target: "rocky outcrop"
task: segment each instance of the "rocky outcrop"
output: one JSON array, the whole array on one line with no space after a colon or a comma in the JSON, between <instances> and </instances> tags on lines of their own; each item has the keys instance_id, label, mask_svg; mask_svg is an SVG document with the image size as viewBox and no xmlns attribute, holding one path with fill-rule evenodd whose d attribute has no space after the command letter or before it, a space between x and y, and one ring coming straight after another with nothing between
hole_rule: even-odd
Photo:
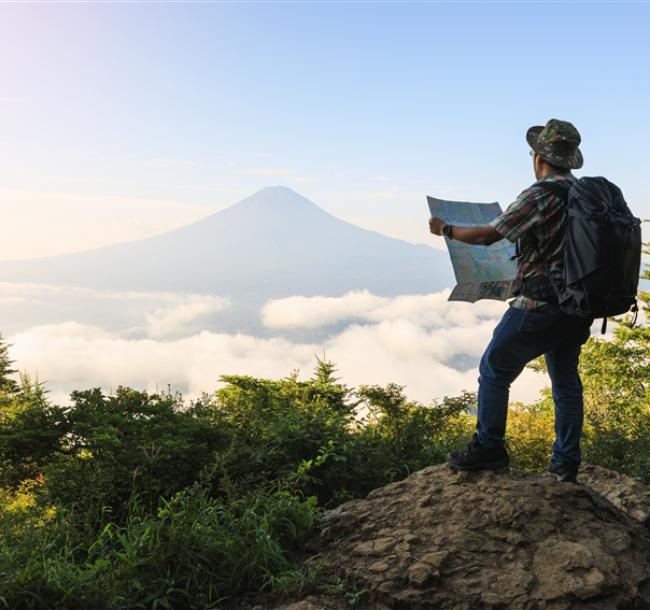
<instances>
[{"instance_id":1,"label":"rocky outcrop","mask_svg":"<svg viewBox=\"0 0 650 610\"><path fill-rule=\"evenodd\" d=\"M650 532L621 509L628 509L640 522L647 522L647 514L624 489L635 482L612 476L606 486L604 474L589 466L581 479L609 494L611 501L585 484L561 483L538 474L478 472L453 472L444 464L423 469L406 479L371 492L366 499L350 501L324 514L319 523L317 545L321 558L344 578L370 592L364 607L424 610L464 610L498 608L512 610L650 610ZM320 608L317 599L301 601L303 608Z\"/></svg>"},{"instance_id":2,"label":"rocky outcrop","mask_svg":"<svg viewBox=\"0 0 650 610\"><path fill-rule=\"evenodd\" d=\"M650 528L650 487L641 480L598 466L582 463L579 474L579 481L590 487L644 526Z\"/></svg>"}]
</instances>

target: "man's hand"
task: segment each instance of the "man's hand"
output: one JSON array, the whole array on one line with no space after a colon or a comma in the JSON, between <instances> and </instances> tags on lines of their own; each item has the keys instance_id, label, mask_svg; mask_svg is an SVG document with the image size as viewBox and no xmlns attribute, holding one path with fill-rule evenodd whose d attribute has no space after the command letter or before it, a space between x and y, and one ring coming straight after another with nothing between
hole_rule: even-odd
<instances>
[{"instance_id":1,"label":"man's hand","mask_svg":"<svg viewBox=\"0 0 650 610\"><path fill-rule=\"evenodd\" d=\"M441 237L442 233L442 228L446 223L440 219L432 215L429 221L429 228L430 232Z\"/></svg>"},{"instance_id":2,"label":"man's hand","mask_svg":"<svg viewBox=\"0 0 650 610\"><path fill-rule=\"evenodd\" d=\"M479 245L490 245L504 238L491 225L464 227L453 225L453 239L459 241L470 244ZM429 228L431 233L439 236L443 235L442 228L447 224L442 220L432 215L429 220Z\"/></svg>"}]
</instances>

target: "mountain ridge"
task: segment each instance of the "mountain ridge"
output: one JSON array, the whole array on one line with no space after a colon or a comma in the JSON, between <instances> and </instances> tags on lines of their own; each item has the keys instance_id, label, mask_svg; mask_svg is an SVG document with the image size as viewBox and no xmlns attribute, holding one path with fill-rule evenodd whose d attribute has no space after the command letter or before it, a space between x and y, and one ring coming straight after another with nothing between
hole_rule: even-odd
<instances>
[{"instance_id":1,"label":"mountain ridge","mask_svg":"<svg viewBox=\"0 0 650 610\"><path fill-rule=\"evenodd\" d=\"M0 262L0 281L29 282L104 288L119 290L161 290L213 293L232 296L246 291L246 296L270 298L299 294L337 295L353 289L365 288L378 294L425 293L449 286L452 282L451 266L445 254L428 246L412 244L367 230L335 217L287 186L264 187L245 199L205 218L180 228L157 235L84 251L26 260Z\"/></svg>"}]
</instances>

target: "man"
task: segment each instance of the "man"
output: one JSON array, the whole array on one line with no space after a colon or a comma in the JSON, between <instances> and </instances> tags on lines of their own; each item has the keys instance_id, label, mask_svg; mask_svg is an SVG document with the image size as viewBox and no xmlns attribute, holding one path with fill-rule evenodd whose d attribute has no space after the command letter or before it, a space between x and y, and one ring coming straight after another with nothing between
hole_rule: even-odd
<instances>
[{"instance_id":1,"label":"man","mask_svg":"<svg viewBox=\"0 0 650 610\"><path fill-rule=\"evenodd\" d=\"M570 170L582 167L583 159L579 146L581 138L576 128L569 122L552 119L544 126L532 126L526 134L537 182L523 191L511 205L488 225L472 227L447 226L440 218L432 217L428 223L432 233L471 244L489 245L505 238L518 244L518 276L522 288L497 326L480 362L477 428L467 448L447 454L448 466L459 470L499 469L509 466L509 457L504 445L510 385L532 359L544 355L551 381L555 412L555 436L550 464L545 473L563 481L575 482L581 460L580 445L583 421L583 405L582 386L577 367L582 344L588 339L593 320L569 316L559 309L547 272L557 277L561 274L563 240L567 217L565 191L575 179Z\"/></svg>"}]
</instances>

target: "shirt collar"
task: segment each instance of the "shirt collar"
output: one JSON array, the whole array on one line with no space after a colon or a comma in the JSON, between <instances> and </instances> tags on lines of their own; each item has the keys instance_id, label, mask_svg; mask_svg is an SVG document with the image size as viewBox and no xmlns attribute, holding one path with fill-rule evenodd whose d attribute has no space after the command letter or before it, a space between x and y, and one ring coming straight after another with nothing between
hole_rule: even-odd
<instances>
[{"instance_id":1,"label":"shirt collar","mask_svg":"<svg viewBox=\"0 0 650 610\"><path fill-rule=\"evenodd\" d=\"M543 178L539 179L536 183L537 184L544 182L557 181L561 181L569 179L575 179L575 177L570 171L563 173L553 173L543 177Z\"/></svg>"}]
</instances>

